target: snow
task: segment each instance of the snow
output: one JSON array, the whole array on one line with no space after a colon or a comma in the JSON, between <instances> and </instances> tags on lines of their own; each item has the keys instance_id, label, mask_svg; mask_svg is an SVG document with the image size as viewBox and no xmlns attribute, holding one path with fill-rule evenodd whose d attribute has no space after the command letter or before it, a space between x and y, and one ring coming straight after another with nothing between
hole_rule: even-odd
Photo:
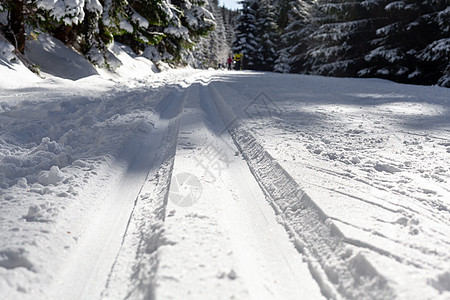
<instances>
[{"instance_id":1,"label":"snow","mask_svg":"<svg viewBox=\"0 0 450 300\"><path fill-rule=\"evenodd\" d=\"M377 79L357 79L265 73L183 69L174 69L158 72L151 61L136 55L126 46L114 42L108 50L116 66L114 72L92 66L79 55L47 35L41 35L38 41L28 43L27 58L41 68L41 77L31 72L17 59L6 41L0 40L0 247L0 298L5 299L300 299L342 298L365 299L446 299L450 297L449 217L450 91L444 88L404 85ZM153 48L148 48L146 56L153 56Z\"/></svg>"},{"instance_id":2,"label":"snow","mask_svg":"<svg viewBox=\"0 0 450 300\"><path fill-rule=\"evenodd\" d=\"M132 20L137 23L138 23L140 27L145 28L145 29L149 27L149 23L147 19L146 19L136 12L134 12L132 16Z\"/></svg>"},{"instance_id":3,"label":"snow","mask_svg":"<svg viewBox=\"0 0 450 300\"><path fill-rule=\"evenodd\" d=\"M403 59L403 57L400 52L399 49L387 49L383 46L381 46L371 51L363 58L367 61L373 60L374 58L381 57L392 63L393 63L402 59Z\"/></svg>"},{"instance_id":4,"label":"snow","mask_svg":"<svg viewBox=\"0 0 450 300\"><path fill-rule=\"evenodd\" d=\"M391 11L400 10L404 8L405 7L405 3L402 1L394 1L385 6L385 10L387 11Z\"/></svg>"},{"instance_id":5,"label":"snow","mask_svg":"<svg viewBox=\"0 0 450 300\"><path fill-rule=\"evenodd\" d=\"M9 88L17 88L25 85L25 86L39 81L39 78L28 69L17 57L14 52L14 47L4 39L0 35L0 65L2 69L1 76L0 85L0 89Z\"/></svg>"},{"instance_id":6,"label":"snow","mask_svg":"<svg viewBox=\"0 0 450 300\"><path fill-rule=\"evenodd\" d=\"M58 20L64 20L65 23L69 25L74 24L78 24L82 22L84 18L85 14L84 12L85 0L66 0L62 1L58 0L38 0L35 5L39 8L49 11L51 16ZM98 0L94 0L93 2L89 1L87 6L98 11L99 7Z\"/></svg>"},{"instance_id":7,"label":"snow","mask_svg":"<svg viewBox=\"0 0 450 300\"><path fill-rule=\"evenodd\" d=\"M36 41L30 42L27 51L27 55L30 61L39 67L43 74L45 73L51 75L61 78L74 80L98 74L97 70L81 55L69 49L60 41L44 33L43 33L38 36Z\"/></svg>"},{"instance_id":8,"label":"snow","mask_svg":"<svg viewBox=\"0 0 450 300\"><path fill-rule=\"evenodd\" d=\"M450 7L447 7L446 9L438 13L438 17L439 25L443 27L441 28L445 31L443 32L449 32L450 30L450 26L446 20L450 14Z\"/></svg>"},{"instance_id":9,"label":"snow","mask_svg":"<svg viewBox=\"0 0 450 300\"><path fill-rule=\"evenodd\" d=\"M143 56L153 62L157 62L161 61L161 56L158 50L155 46L151 45L149 46L147 46L144 51Z\"/></svg>"},{"instance_id":10,"label":"snow","mask_svg":"<svg viewBox=\"0 0 450 300\"><path fill-rule=\"evenodd\" d=\"M125 19L121 16L119 16L120 23L119 24L119 28L129 33L133 33L134 31L134 29L132 25Z\"/></svg>"},{"instance_id":11,"label":"snow","mask_svg":"<svg viewBox=\"0 0 450 300\"><path fill-rule=\"evenodd\" d=\"M137 55L127 46L117 42L115 42L108 48L113 53L117 60L118 64L114 67L115 73L122 77L129 78L137 78L135 79L146 77L158 72L158 70L154 64L149 60Z\"/></svg>"},{"instance_id":12,"label":"snow","mask_svg":"<svg viewBox=\"0 0 450 300\"><path fill-rule=\"evenodd\" d=\"M376 30L376 34L379 35L383 35L387 36L390 33L394 31L398 30L398 24L396 23L392 24L390 24L386 26L380 28Z\"/></svg>"},{"instance_id":13,"label":"snow","mask_svg":"<svg viewBox=\"0 0 450 300\"><path fill-rule=\"evenodd\" d=\"M445 56L449 56L450 54L450 38L444 38L446 39L442 39L435 41L431 44L426 47L423 52L419 57L424 60L427 61L434 61L439 59L440 57Z\"/></svg>"},{"instance_id":14,"label":"snow","mask_svg":"<svg viewBox=\"0 0 450 300\"><path fill-rule=\"evenodd\" d=\"M365 8L369 8L369 9L373 7L375 7L380 4L379 3L378 0L365 0L361 2L361 6Z\"/></svg>"},{"instance_id":15,"label":"snow","mask_svg":"<svg viewBox=\"0 0 450 300\"><path fill-rule=\"evenodd\" d=\"M248 155L254 155L256 141L293 178L323 212L341 231L348 243L360 249L382 276L395 283L395 293L400 298L414 298L419 294L426 298L449 297L429 284L441 278L448 268L448 244L444 237L449 235L448 219L449 191L447 186L450 170L447 163L449 139L448 117L449 93L447 89L401 85L379 80L330 79L306 76L266 75L267 81L258 76L236 80L230 79L219 87L223 98L231 102L237 113L247 120L246 131L252 132L257 140L249 143L244 135L241 139L248 144ZM262 113L259 118L245 116L248 110L243 103L251 103L263 90L272 105L282 111L282 115L269 117ZM261 172L262 177L275 172L276 166L266 171L258 165L254 172ZM281 205L285 205L275 194L273 200ZM287 222L292 218L282 206ZM262 159L258 156L254 159L260 163ZM394 264L395 272L391 271ZM299 234L305 234L303 229Z\"/></svg>"},{"instance_id":16,"label":"snow","mask_svg":"<svg viewBox=\"0 0 450 300\"><path fill-rule=\"evenodd\" d=\"M103 10L103 8L99 0L86 0L85 8L89 11L92 12L99 14L102 14Z\"/></svg>"},{"instance_id":17,"label":"snow","mask_svg":"<svg viewBox=\"0 0 450 300\"><path fill-rule=\"evenodd\" d=\"M172 26L170 26L164 29L164 31L165 34L171 35L177 38L183 38L188 39L189 37L189 33L188 29L182 26L178 27Z\"/></svg>"}]
</instances>

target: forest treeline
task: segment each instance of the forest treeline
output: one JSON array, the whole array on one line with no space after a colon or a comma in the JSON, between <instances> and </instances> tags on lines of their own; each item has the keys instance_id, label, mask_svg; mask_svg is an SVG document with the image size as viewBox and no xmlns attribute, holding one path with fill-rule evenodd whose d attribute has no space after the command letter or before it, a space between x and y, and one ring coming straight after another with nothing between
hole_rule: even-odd
<instances>
[{"instance_id":1,"label":"forest treeline","mask_svg":"<svg viewBox=\"0 0 450 300\"><path fill-rule=\"evenodd\" d=\"M111 67L108 46L114 41L128 45L137 54L142 55L155 62L161 61L201 68L215 67L224 63L231 53L244 53L243 65L245 69L345 77L378 77L405 83L450 86L450 0L361 0L240 0L242 8L236 12L219 6L218 0L0 0L0 31L20 53L25 53L27 40L32 39L43 32L49 33L82 54L93 63L102 67Z\"/></svg>"},{"instance_id":2,"label":"forest treeline","mask_svg":"<svg viewBox=\"0 0 450 300\"><path fill-rule=\"evenodd\" d=\"M233 12L220 7L217 0L88 0L1 0L0 9L3 13L5 19L0 24L2 33L16 49L18 53L24 53L26 49L26 41L35 37L43 32L49 33L66 44L71 46L96 65L103 67L108 65L110 53L107 46L113 41L117 41L130 46L133 51L155 61L163 61L175 63L182 63L186 61L199 44L203 43L206 36L214 34L225 34L226 30L233 32L230 21L234 18ZM215 56L208 55L209 63L217 65L219 46L215 44ZM228 37L230 45L232 38Z\"/></svg>"},{"instance_id":3,"label":"forest treeline","mask_svg":"<svg viewBox=\"0 0 450 300\"><path fill-rule=\"evenodd\" d=\"M423 1L399 0L308 0L304 1L280 0L243 0L241 12L237 19L236 36L233 45L233 51L245 53L244 67L248 69L334 76L363 77L378 77L405 83L450 86L450 0L429 0Z\"/></svg>"}]
</instances>

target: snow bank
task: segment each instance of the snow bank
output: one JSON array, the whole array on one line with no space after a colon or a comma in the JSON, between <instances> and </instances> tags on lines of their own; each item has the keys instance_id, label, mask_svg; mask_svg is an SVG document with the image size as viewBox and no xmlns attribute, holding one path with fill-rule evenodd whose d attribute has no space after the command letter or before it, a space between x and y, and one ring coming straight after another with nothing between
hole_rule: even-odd
<instances>
[{"instance_id":1,"label":"snow bank","mask_svg":"<svg viewBox=\"0 0 450 300\"><path fill-rule=\"evenodd\" d=\"M21 298L28 293L39 294L41 285L50 285L53 271L59 269L61 261L68 250L75 245L85 223L79 221L87 216L83 212L90 211L101 203L101 197L92 196L94 190L102 188L108 189L116 177L127 170L127 159L139 145L140 141L152 130L157 114L152 110L165 93L154 90L172 80L176 81L186 75L162 75L151 81L146 80L157 71L153 63L146 59L133 54L130 49L119 44L113 45L111 55L118 61L117 73L95 68L80 55L48 35L42 34L37 41L29 42L26 54L33 63L39 65L44 79L31 72L16 58L9 43L1 39L0 45L0 221L2 228L0 235L0 298Z\"/></svg>"},{"instance_id":2,"label":"snow bank","mask_svg":"<svg viewBox=\"0 0 450 300\"><path fill-rule=\"evenodd\" d=\"M131 48L118 42L114 42L109 48L109 49L114 55L121 63L121 64L115 71L120 77L125 78L130 78L141 79L152 75L159 72L159 71L153 62L144 56L139 56L134 53Z\"/></svg>"},{"instance_id":3,"label":"snow bank","mask_svg":"<svg viewBox=\"0 0 450 300\"><path fill-rule=\"evenodd\" d=\"M1 70L0 85L0 89L13 88L25 86L29 86L40 81L40 78L35 74L30 71L17 57L14 52L14 47L0 34L0 66Z\"/></svg>"},{"instance_id":4,"label":"snow bank","mask_svg":"<svg viewBox=\"0 0 450 300\"><path fill-rule=\"evenodd\" d=\"M75 80L93 75L98 75L98 73L91 63L79 54L68 48L60 41L52 37L47 34L41 33L38 37L36 41L29 41L26 54L30 61L38 66L44 75L47 74L58 77L73 80Z\"/></svg>"},{"instance_id":5,"label":"snow bank","mask_svg":"<svg viewBox=\"0 0 450 300\"><path fill-rule=\"evenodd\" d=\"M126 80L133 79L140 79L159 72L154 63L143 57L135 54L129 47L114 41L109 47L108 58L108 63L113 72L103 69L96 68L82 56L71 49L67 48L62 42L42 32L39 36L36 41L29 41L26 54L29 60L38 67L44 76L54 76L62 79L77 80L101 74L105 78L121 78Z\"/></svg>"}]
</instances>

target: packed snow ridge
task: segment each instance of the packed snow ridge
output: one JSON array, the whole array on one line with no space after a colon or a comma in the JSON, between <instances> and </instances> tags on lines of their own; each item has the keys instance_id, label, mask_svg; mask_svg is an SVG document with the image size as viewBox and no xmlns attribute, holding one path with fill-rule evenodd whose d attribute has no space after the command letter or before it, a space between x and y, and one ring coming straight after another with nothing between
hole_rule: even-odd
<instances>
[{"instance_id":1,"label":"packed snow ridge","mask_svg":"<svg viewBox=\"0 0 450 300\"><path fill-rule=\"evenodd\" d=\"M42 36L38 43L29 44L27 58L41 67L41 78L32 73L16 58L9 43L0 40L0 273L0 299L450 299L450 164L450 89L404 85L377 79L346 79L240 71L178 69L160 72L149 61L132 55L130 48L117 43L111 49L119 66L115 74L92 66L80 56L49 36Z\"/></svg>"}]
</instances>

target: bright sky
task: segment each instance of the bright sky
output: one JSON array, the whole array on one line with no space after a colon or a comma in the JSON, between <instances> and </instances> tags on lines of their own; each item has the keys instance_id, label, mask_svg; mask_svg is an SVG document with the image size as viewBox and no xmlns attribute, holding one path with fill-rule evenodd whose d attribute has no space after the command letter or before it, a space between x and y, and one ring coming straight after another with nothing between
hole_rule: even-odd
<instances>
[{"instance_id":1,"label":"bright sky","mask_svg":"<svg viewBox=\"0 0 450 300\"><path fill-rule=\"evenodd\" d=\"M231 9L238 9L242 6L237 2L240 0L220 0L219 3L224 6Z\"/></svg>"}]
</instances>

